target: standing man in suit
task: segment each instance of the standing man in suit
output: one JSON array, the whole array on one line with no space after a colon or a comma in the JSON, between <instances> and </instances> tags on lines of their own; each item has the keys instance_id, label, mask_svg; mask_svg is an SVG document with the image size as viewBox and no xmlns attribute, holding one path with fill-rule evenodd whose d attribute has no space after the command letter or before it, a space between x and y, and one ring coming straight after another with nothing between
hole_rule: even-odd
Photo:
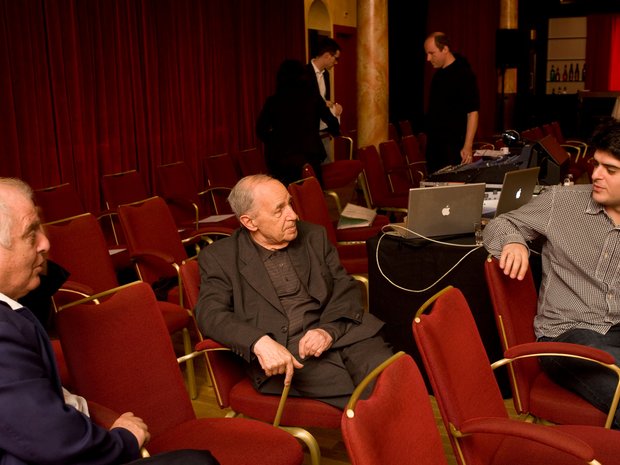
<instances>
[{"instance_id":1,"label":"standing man in suit","mask_svg":"<svg viewBox=\"0 0 620 465\"><path fill-rule=\"evenodd\" d=\"M148 442L150 436L146 424L130 412L121 414L108 431L90 421L85 400L62 389L52 347L45 331L31 311L16 301L39 286L41 273L44 268L50 244L43 231L32 197L32 191L28 185L18 179L0 178L0 462L4 465L22 465L40 463L64 465L114 465L127 463L138 458L140 448ZM188 463L211 465L217 462L191 459L194 452L202 456L203 451L189 451ZM169 464L164 455L147 459L148 463Z\"/></svg>"},{"instance_id":2,"label":"standing man in suit","mask_svg":"<svg viewBox=\"0 0 620 465\"><path fill-rule=\"evenodd\" d=\"M201 287L196 312L199 326L203 334L224 344L247 361L249 374L256 389L263 393L280 394L284 383L291 385L290 394L318 399L340 408L344 407L355 387L369 372L392 354L392 350L379 334L383 323L371 314L364 314L359 286L342 268L336 251L327 238L324 228L300 221L292 208L290 194L279 181L264 175L244 177L231 191L229 202L242 226L231 237L215 242L200 253Z\"/></svg>"},{"instance_id":3,"label":"standing man in suit","mask_svg":"<svg viewBox=\"0 0 620 465\"><path fill-rule=\"evenodd\" d=\"M316 84L315 89L326 103L327 106L335 117L339 118L343 110L341 105L331 100L330 71L338 62L340 58L340 47L336 41L327 37L323 37L318 44L314 56L311 61L307 66L308 75L311 81ZM322 121L319 131L324 143L328 159L333 161L333 157L331 147L331 140L327 131L327 124Z\"/></svg>"}]
</instances>

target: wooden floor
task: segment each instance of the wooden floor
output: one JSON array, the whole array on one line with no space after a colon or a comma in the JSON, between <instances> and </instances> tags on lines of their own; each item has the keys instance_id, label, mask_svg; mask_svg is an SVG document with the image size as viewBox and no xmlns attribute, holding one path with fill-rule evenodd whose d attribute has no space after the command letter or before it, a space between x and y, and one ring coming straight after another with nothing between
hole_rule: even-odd
<instances>
[{"instance_id":1,"label":"wooden floor","mask_svg":"<svg viewBox=\"0 0 620 465\"><path fill-rule=\"evenodd\" d=\"M316 438L321 448L322 458L322 465L346 465L350 464L345 447L339 430L317 429L308 429ZM229 410L221 410L216 403L213 390L207 381L206 370L203 362L201 359L196 365L196 371L199 387L198 397L193 403L194 409L198 417L224 417ZM440 431L445 452L449 465L456 465L456 461L454 456L433 397L430 396L438 427ZM510 415L514 415L514 410L511 400L506 400L506 405ZM304 465L310 465L309 453L305 453Z\"/></svg>"}]
</instances>

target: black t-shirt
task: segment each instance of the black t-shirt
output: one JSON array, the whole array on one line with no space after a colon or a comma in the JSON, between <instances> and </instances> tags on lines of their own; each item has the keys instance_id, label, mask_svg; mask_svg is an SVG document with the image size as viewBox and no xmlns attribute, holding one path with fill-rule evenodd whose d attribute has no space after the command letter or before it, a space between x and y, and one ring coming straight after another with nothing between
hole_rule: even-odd
<instances>
[{"instance_id":1,"label":"black t-shirt","mask_svg":"<svg viewBox=\"0 0 620 465\"><path fill-rule=\"evenodd\" d=\"M441 68L436 71L431 82L427 120L427 131L428 137L427 160L430 173L446 165L460 163L460 150L464 144L467 124L467 114L479 110L480 100L476 77L467 61L459 55L455 55L455 61L445 68Z\"/></svg>"}]
</instances>

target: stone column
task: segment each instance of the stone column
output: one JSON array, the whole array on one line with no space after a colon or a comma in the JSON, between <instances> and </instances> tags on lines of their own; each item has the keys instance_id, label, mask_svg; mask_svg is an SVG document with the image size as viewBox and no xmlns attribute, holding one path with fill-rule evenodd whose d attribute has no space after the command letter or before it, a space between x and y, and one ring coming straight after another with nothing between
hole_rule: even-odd
<instances>
[{"instance_id":1,"label":"stone column","mask_svg":"<svg viewBox=\"0 0 620 465\"><path fill-rule=\"evenodd\" d=\"M498 84L498 99L502 99L502 85L503 87L503 102L500 102L500 108L503 113L500 117L503 124L503 129L509 129L514 127L514 114L517 89L517 68L506 68L503 74L499 73ZM518 29L518 0L501 0L500 5L500 12L499 29Z\"/></svg>"},{"instance_id":2,"label":"stone column","mask_svg":"<svg viewBox=\"0 0 620 465\"><path fill-rule=\"evenodd\" d=\"M388 27L387 0L358 0L357 7L357 82L358 92L357 96L358 118L357 127L358 147L369 145L377 145L388 138L388 121L389 117L388 104L388 72L389 68L388 59Z\"/></svg>"}]
</instances>

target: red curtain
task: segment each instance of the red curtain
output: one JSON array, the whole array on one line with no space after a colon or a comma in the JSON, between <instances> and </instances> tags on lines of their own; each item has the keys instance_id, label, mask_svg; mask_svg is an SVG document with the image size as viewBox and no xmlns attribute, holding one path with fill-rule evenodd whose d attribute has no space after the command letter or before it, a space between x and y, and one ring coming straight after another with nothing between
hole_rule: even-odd
<instances>
[{"instance_id":1,"label":"red curtain","mask_svg":"<svg viewBox=\"0 0 620 465\"><path fill-rule=\"evenodd\" d=\"M446 0L439 2L429 2L428 11L427 34L437 31L445 32L450 38L452 43L452 50L462 54L469 62L477 77L480 93L480 118L478 132L478 138L488 137L495 132L496 97L498 85L497 70L495 64L495 35L497 27L489 27L489 25L499 25L499 2L495 0L475 0L471 1L453 0ZM425 73L425 95L428 96L433 71L430 64L426 64Z\"/></svg>"},{"instance_id":2,"label":"red curtain","mask_svg":"<svg viewBox=\"0 0 620 465\"><path fill-rule=\"evenodd\" d=\"M217 153L233 151L255 146L254 123L265 97L272 92L277 67L284 58L305 59L303 2L282 0L0 0L0 138L2 145L0 176L19 176L37 189L69 181L76 186L89 210L98 211L101 205L99 182L101 175L131 169L142 171L153 190L155 168L160 164L184 159L193 168L200 183L204 184L201 158Z\"/></svg>"},{"instance_id":3,"label":"red curtain","mask_svg":"<svg viewBox=\"0 0 620 465\"><path fill-rule=\"evenodd\" d=\"M611 35L612 15L597 15L587 16L587 23L586 60L587 67L585 88L594 91L607 91L609 82L610 57L609 39Z\"/></svg>"},{"instance_id":4,"label":"red curtain","mask_svg":"<svg viewBox=\"0 0 620 465\"><path fill-rule=\"evenodd\" d=\"M620 15L614 15L612 21L611 36L611 40L609 56L610 65L609 80L609 91L620 91Z\"/></svg>"},{"instance_id":5,"label":"red curtain","mask_svg":"<svg viewBox=\"0 0 620 465\"><path fill-rule=\"evenodd\" d=\"M586 56L587 70L585 87L593 91L609 91L620 90L620 62L618 58L620 54L620 15L599 14L587 16L587 35Z\"/></svg>"}]
</instances>

